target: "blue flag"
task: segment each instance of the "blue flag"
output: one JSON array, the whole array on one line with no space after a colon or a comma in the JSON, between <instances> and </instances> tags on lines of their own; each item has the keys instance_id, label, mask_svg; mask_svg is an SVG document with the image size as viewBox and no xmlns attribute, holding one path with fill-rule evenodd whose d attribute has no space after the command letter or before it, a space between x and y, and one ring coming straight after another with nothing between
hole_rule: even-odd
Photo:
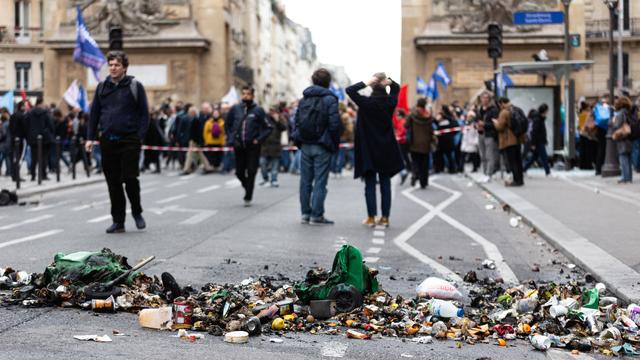
<instances>
[{"instance_id":1,"label":"blue flag","mask_svg":"<svg viewBox=\"0 0 640 360\"><path fill-rule=\"evenodd\" d=\"M0 98L0 108L5 107L7 108L10 114L13 114L14 110L14 92L13 90L9 90L1 97Z\"/></svg>"},{"instance_id":2,"label":"blue flag","mask_svg":"<svg viewBox=\"0 0 640 360\"><path fill-rule=\"evenodd\" d=\"M83 112L88 113L90 109L89 104L87 93L83 86L81 84L79 87L79 94L78 103Z\"/></svg>"},{"instance_id":3,"label":"blue flag","mask_svg":"<svg viewBox=\"0 0 640 360\"><path fill-rule=\"evenodd\" d=\"M438 89L437 86L435 73L434 73L431 78L428 84L426 91L426 97L430 98L433 100L431 101L436 101L439 97Z\"/></svg>"},{"instance_id":4,"label":"blue flag","mask_svg":"<svg viewBox=\"0 0 640 360\"><path fill-rule=\"evenodd\" d=\"M343 89L337 84L336 83L332 83L330 87L330 91L340 100L338 101L344 101L345 99L345 93Z\"/></svg>"},{"instance_id":5,"label":"blue flag","mask_svg":"<svg viewBox=\"0 0 640 360\"><path fill-rule=\"evenodd\" d=\"M508 86L512 86L515 84L514 83L510 77L504 72L502 72L497 78L498 83L497 90L498 96L504 96L506 87Z\"/></svg>"},{"instance_id":6,"label":"blue flag","mask_svg":"<svg viewBox=\"0 0 640 360\"><path fill-rule=\"evenodd\" d=\"M427 90L428 86L426 82L419 76L418 75L416 85L416 89L417 95L426 96L427 96Z\"/></svg>"},{"instance_id":7,"label":"blue flag","mask_svg":"<svg viewBox=\"0 0 640 360\"><path fill-rule=\"evenodd\" d=\"M448 85L452 82L443 64L442 63L438 63L438 65L434 73L435 79L437 81L441 83L446 90L448 86Z\"/></svg>"},{"instance_id":8,"label":"blue flag","mask_svg":"<svg viewBox=\"0 0 640 360\"><path fill-rule=\"evenodd\" d=\"M73 55L74 61L92 69L97 80L100 81L99 74L100 69L106 62L105 57L96 42L91 36L84 22L80 6L77 7L76 36L77 34L76 45Z\"/></svg>"}]
</instances>

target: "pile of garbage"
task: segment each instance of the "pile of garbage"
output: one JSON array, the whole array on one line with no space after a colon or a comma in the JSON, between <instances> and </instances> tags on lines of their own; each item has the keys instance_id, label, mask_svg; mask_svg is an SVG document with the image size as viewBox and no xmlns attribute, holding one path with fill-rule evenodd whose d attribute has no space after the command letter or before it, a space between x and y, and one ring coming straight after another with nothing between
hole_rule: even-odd
<instances>
[{"instance_id":1,"label":"pile of garbage","mask_svg":"<svg viewBox=\"0 0 640 360\"><path fill-rule=\"evenodd\" d=\"M419 343L430 343L436 339L456 341L456 345L486 343L504 346L517 339L528 341L538 350L544 351L552 347L562 348L576 352L598 351L604 354L640 355L636 349L640 344L640 306L632 304L624 308L615 297L607 296L606 287L599 283L591 288L572 280L564 284L530 282L511 287L490 278L480 279L473 270L466 274L460 288L443 279L428 277L417 287L415 298L393 296L381 289L376 279L377 271L366 266L358 249L345 244L336 254L331 271L318 268L311 269L304 280L293 284L285 277L265 277L244 280L236 284L207 284L198 290L189 286L181 287L169 273L163 273L160 279L135 271L149 262L150 258L132 268L124 257L114 254L109 250L56 255L52 264L40 275L0 268L0 305L80 307L98 312L126 311L138 313L140 326L161 330L179 330L178 337L194 341L203 337L204 332L216 336L224 336L227 342L242 343L259 334L282 335L287 332L302 332L312 334L342 335L355 339L372 339L386 337L406 338Z\"/></svg>"}]
</instances>

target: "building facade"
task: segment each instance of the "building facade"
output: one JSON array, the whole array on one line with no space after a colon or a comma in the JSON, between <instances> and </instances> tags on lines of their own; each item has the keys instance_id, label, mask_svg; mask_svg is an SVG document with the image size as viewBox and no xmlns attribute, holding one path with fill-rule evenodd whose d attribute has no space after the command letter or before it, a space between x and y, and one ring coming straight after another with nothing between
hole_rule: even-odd
<instances>
[{"instance_id":1,"label":"building facade","mask_svg":"<svg viewBox=\"0 0 640 360\"><path fill-rule=\"evenodd\" d=\"M44 58L43 54L44 44L42 40L44 32L44 2L32 0L0 0L0 49L0 95L8 91L18 91L23 88L29 95L38 95L42 93L44 81Z\"/></svg>"},{"instance_id":2,"label":"building facade","mask_svg":"<svg viewBox=\"0 0 640 360\"><path fill-rule=\"evenodd\" d=\"M525 27L513 25L512 20L514 11L563 11L564 7L560 0L542 0L538 1L512 0L469 1L461 0L402 0L402 82L410 84L410 100L415 101L416 76L420 76L427 81L439 62L443 63L452 78L451 87L441 91L442 102L473 100L477 94L485 88L484 82L492 79L493 61L487 55L487 24L495 22L503 24L503 55L499 62L533 61L532 55L544 49L552 60L564 60L564 25L529 26ZM571 60L594 60L596 64L588 69L573 74L576 84L576 96L593 97L607 91L609 75L608 44L609 11L601 0L572 0L569 17L570 33L580 35L580 44L570 50ZM634 84L633 78L640 80L640 65L634 65L634 59L640 59L640 4L632 0L622 0L626 4L624 38L625 84L634 95L640 91L640 84ZM556 84L560 80L534 75L515 75L511 77L517 85L527 85Z\"/></svg>"},{"instance_id":3,"label":"building facade","mask_svg":"<svg viewBox=\"0 0 640 360\"><path fill-rule=\"evenodd\" d=\"M130 56L129 74L136 76L145 86L152 104L158 104L168 97L186 102L219 101L232 85L238 87L248 84L255 86L258 101L268 105L280 101L289 101L299 97L299 89L308 83L313 68L317 63L314 45L309 30L288 19L281 4L275 0L125 0L120 2L87 0L43 0L45 12L52 15L44 21L44 52L45 96L48 101L57 101L75 78L86 84L91 96L97 81L88 69L73 62L72 54L75 43L76 3L83 7L83 15L92 35L106 53L108 46L108 29L114 25L122 26L124 35L124 49Z\"/></svg>"}]
</instances>

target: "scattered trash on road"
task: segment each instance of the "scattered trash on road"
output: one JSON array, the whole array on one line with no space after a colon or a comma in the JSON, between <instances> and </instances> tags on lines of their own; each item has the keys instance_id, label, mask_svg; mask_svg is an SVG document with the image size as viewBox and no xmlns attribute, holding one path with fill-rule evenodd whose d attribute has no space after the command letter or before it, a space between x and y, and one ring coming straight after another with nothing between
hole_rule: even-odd
<instances>
[{"instance_id":1,"label":"scattered trash on road","mask_svg":"<svg viewBox=\"0 0 640 360\"><path fill-rule=\"evenodd\" d=\"M112 342L112 340L107 334L101 336L95 335L74 335L73 338L78 340L85 341L91 341L103 343L104 342Z\"/></svg>"}]
</instances>

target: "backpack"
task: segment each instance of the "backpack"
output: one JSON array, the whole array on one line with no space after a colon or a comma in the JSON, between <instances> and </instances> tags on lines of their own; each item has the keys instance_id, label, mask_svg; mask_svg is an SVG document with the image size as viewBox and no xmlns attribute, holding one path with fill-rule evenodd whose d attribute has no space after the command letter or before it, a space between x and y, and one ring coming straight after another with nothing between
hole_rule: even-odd
<instances>
[{"instance_id":1,"label":"backpack","mask_svg":"<svg viewBox=\"0 0 640 360\"><path fill-rule=\"evenodd\" d=\"M17 196L16 192L10 192L9 190L3 189L0 192L0 206L6 206L12 204L16 204L18 200L18 196Z\"/></svg>"},{"instance_id":2,"label":"backpack","mask_svg":"<svg viewBox=\"0 0 640 360\"><path fill-rule=\"evenodd\" d=\"M133 97L136 104L138 103L138 81L134 78L132 78L129 87ZM103 89L104 85L104 81L101 81L98 85L96 89L96 94L100 94L101 96Z\"/></svg>"},{"instance_id":3,"label":"backpack","mask_svg":"<svg viewBox=\"0 0 640 360\"><path fill-rule=\"evenodd\" d=\"M300 142L314 142L319 141L327 126L327 122L324 116L322 100L323 102L323 97L314 97L305 99L301 103L297 111L296 118L296 128Z\"/></svg>"},{"instance_id":4,"label":"backpack","mask_svg":"<svg viewBox=\"0 0 640 360\"><path fill-rule=\"evenodd\" d=\"M218 139L221 136L222 132L219 122L214 120L212 124L211 130L211 134L214 139Z\"/></svg>"},{"instance_id":5,"label":"backpack","mask_svg":"<svg viewBox=\"0 0 640 360\"><path fill-rule=\"evenodd\" d=\"M516 137L519 137L523 135L527 132L529 125L528 119L521 108L513 106L511 112L510 119L510 123L509 127Z\"/></svg>"}]
</instances>

